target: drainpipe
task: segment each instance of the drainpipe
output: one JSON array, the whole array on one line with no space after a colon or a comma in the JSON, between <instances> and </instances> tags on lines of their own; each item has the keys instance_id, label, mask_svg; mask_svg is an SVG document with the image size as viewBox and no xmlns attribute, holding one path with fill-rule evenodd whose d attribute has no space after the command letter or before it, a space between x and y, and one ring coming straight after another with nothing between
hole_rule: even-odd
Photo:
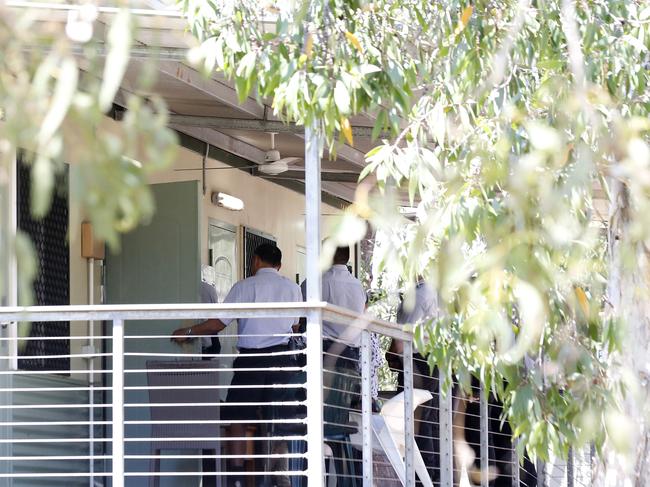
<instances>
[{"instance_id":1,"label":"drainpipe","mask_svg":"<svg viewBox=\"0 0 650 487\"><path fill-rule=\"evenodd\" d=\"M95 408L94 391L94 385L95 381L94 372L94 358L90 356L88 365L89 369L89 425L88 429L89 443L89 487L94 487L94 446L94 421L95 417L94 412ZM94 305L94 265L95 261L94 257L89 257L87 260L88 283L87 287L88 291L88 305ZM94 334L94 321L90 320L88 322L87 336L88 340L87 353L95 353Z\"/></svg>"},{"instance_id":2,"label":"drainpipe","mask_svg":"<svg viewBox=\"0 0 650 487\"><path fill-rule=\"evenodd\" d=\"M89 415L88 437L89 445L89 487L103 484L95 481L94 475L95 471L94 459L95 447L95 433L94 429L95 425L95 375L94 371L96 358L93 356L96 352L94 322L92 319L87 322L87 344L83 348L83 353L88 356L88 361ZM103 256L104 258L102 245L95 241L91 224L88 222L82 222L81 241L81 256L87 260L87 303L91 306L95 304L95 264L97 261L102 262Z\"/></svg>"}]
</instances>

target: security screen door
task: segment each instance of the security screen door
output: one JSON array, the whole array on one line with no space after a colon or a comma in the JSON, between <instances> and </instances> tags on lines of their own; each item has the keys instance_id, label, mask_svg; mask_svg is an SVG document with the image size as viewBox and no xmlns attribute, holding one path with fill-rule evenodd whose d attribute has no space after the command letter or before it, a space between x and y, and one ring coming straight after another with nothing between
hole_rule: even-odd
<instances>
[{"instance_id":1,"label":"security screen door","mask_svg":"<svg viewBox=\"0 0 650 487\"><path fill-rule=\"evenodd\" d=\"M122 236L119 253L107 255L106 270L106 297L109 304L199 303L200 263L200 190L198 181L151 185L155 201L156 211L151 221ZM142 353L179 353L184 350L166 338L148 338L130 339L126 338L124 351ZM158 321L129 321L125 323L125 335L167 335L184 324L177 320ZM191 459L163 460L161 470L198 471L198 461ZM125 369L145 369L148 360L165 360L165 358L146 356L127 356L125 362ZM161 487L180 486L199 486L199 477L162 478ZM151 445L147 442L127 442L125 449L126 455L151 455ZM149 407L131 407L125 409L125 420L148 421L149 417ZM125 403L148 403L148 392L144 390L125 390ZM151 434L149 425L126 425L126 437L147 437ZM125 386L146 386L147 378L145 373L126 373ZM126 471L146 471L150 468L149 460L126 460ZM131 487L148 485L148 477L127 477L126 485ZM189 352L197 352L198 343L194 343L194 348L184 348ZM173 392L169 399L173 403ZM110 325L106 328L110 335Z\"/></svg>"},{"instance_id":2,"label":"security screen door","mask_svg":"<svg viewBox=\"0 0 650 487\"><path fill-rule=\"evenodd\" d=\"M277 239L273 236L257 230L248 227L244 227L244 244L243 246L244 250L243 269L244 277L250 277L252 274L252 262L255 249L262 244L271 244L276 245Z\"/></svg>"},{"instance_id":3,"label":"security screen door","mask_svg":"<svg viewBox=\"0 0 650 487\"><path fill-rule=\"evenodd\" d=\"M223 302L232 285L237 281L237 271L238 267L237 254L237 227L210 218L208 233L209 262L213 269L214 282L219 302ZM232 368L233 357L228 355L236 354L236 336L237 330L236 321L220 333L221 353L225 355L218 360L219 365L225 369ZM230 384L233 373L228 371L224 371L219 374L220 384L225 385ZM220 390L221 400L225 400L227 395L227 389Z\"/></svg>"}]
</instances>

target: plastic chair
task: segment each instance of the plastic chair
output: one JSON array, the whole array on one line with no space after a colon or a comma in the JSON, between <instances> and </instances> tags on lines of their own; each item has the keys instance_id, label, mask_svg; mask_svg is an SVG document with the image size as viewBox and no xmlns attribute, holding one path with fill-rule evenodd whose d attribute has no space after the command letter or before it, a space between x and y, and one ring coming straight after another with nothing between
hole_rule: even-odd
<instances>
[{"instance_id":1,"label":"plastic chair","mask_svg":"<svg viewBox=\"0 0 650 487\"><path fill-rule=\"evenodd\" d=\"M219 438L221 434L220 424L210 422L220 420L220 408L216 406L193 406L189 407L175 406L155 406L156 404L171 403L186 403L190 404L211 403L220 403L220 389L184 389L181 394L174 390L174 386L219 386L219 373L212 370L187 372L183 369L215 369L219 365L214 361L192 360L194 361L147 361L147 382L150 387L162 387L158 389L149 389L150 417L152 421L172 421L203 420L207 423L187 424L164 423L151 425L152 455L160 456L161 450L213 450L218 457L221 450L221 442L216 440L201 440L201 438ZM150 471L158 473L160 469L160 458L151 459ZM160 486L160 476L151 476L149 484L153 487ZM157 438L177 438L180 440L154 440ZM217 476L217 486L221 486L221 477ZM174 370L162 372L156 371L161 369Z\"/></svg>"},{"instance_id":2,"label":"plastic chair","mask_svg":"<svg viewBox=\"0 0 650 487\"><path fill-rule=\"evenodd\" d=\"M379 414L373 414L371 424L373 432L373 445L376 450L383 451L403 485L405 485L405 464L404 460L405 450L404 417L404 393L402 392L385 402ZM426 487L434 487L419 449L414 440L413 444L414 452L414 466L420 482ZM432 393L423 389L413 389L413 411L422 404L432 399ZM350 438L354 445L360 448L362 444L362 437L360 432ZM351 413L351 420L361 423L362 419L360 413Z\"/></svg>"}]
</instances>

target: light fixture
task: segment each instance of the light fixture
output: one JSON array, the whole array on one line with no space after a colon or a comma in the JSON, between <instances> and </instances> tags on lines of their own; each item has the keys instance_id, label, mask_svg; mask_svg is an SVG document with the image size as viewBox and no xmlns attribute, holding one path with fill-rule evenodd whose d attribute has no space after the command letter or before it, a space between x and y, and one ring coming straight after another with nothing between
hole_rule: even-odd
<instances>
[{"instance_id":1,"label":"light fixture","mask_svg":"<svg viewBox=\"0 0 650 487\"><path fill-rule=\"evenodd\" d=\"M211 200L214 205L218 206L234 211L240 211L244 209L244 202L240 199L228 194L220 192L213 192L211 196Z\"/></svg>"},{"instance_id":2,"label":"light fixture","mask_svg":"<svg viewBox=\"0 0 650 487\"><path fill-rule=\"evenodd\" d=\"M398 209L399 209L399 213L405 215L414 215L416 214L418 209L417 207L409 206L399 206Z\"/></svg>"}]
</instances>

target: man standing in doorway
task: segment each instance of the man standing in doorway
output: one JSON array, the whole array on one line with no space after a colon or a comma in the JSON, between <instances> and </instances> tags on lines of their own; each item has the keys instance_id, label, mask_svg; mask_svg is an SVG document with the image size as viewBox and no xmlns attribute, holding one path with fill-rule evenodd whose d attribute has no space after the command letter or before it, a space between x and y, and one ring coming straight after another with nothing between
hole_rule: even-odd
<instances>
[{"instance_id":1,"label":"man standing in doorway","mask_svg":"<svg viewBox=\"0 0 650 487\"><path fill-rule=\"evenodd\" d=\"M229 432L230 437L242 438L246 436L247 423L258 419L258 404L274 401L278 394L272 385L289 383L294 372L279 369L293 366L292 356L287 354L289 337L298 323L298 318L239 318L238 323L238 343L239 355L232 365L235 371L227 397L225 408L221 416L225 420L232 421ZM252 264L253 275L235 284L225 298L224 303L246 303L291 302L302 301L300 289L295 283L279 274L282 257L280 249L274 245L262 244L255 250ZM213 320L191 327L174 331L175 340L181 342L196 335L212 335L222 330L235 319L225 320ZM231 478L230 485L243 487L245 478L244 469L245 441L234 439L231 443L231 453L230 471L242 473ZM271 407L262 407L263 418L271 417ZM241 403L256 403L247 407ZM278 411L279 416L285 415L285 411Z\"/></svg>"}]
</instances>

